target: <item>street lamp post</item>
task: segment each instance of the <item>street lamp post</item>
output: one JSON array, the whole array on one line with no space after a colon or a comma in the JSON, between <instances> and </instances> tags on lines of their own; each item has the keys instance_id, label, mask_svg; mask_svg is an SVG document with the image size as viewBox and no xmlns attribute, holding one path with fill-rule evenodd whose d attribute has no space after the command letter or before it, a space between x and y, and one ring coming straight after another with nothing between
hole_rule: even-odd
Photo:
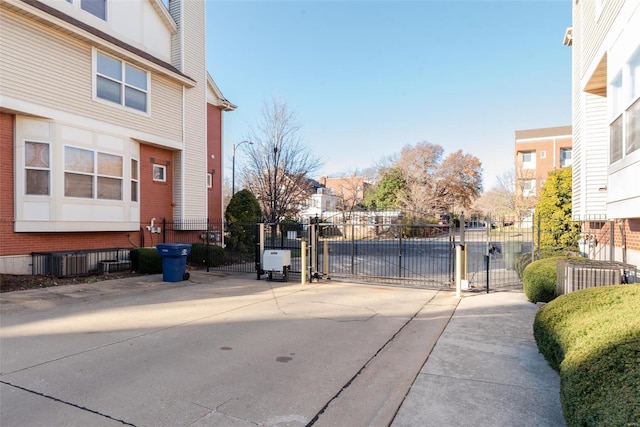
<instances>
[{"instance_id":1,"label":"street lamp post","mask_svg":"<svg viewBox=\"0 0 640 427\"><path fill-rule=\"evenodd\" d=\"M253 142L245 140L241 141L236 147L236 144L233 144L232 149L232 198L234 194L235 196L235 159L236 149L245 143L250 143L248 144L253 145Z\"/></svg>"}]
</instances>

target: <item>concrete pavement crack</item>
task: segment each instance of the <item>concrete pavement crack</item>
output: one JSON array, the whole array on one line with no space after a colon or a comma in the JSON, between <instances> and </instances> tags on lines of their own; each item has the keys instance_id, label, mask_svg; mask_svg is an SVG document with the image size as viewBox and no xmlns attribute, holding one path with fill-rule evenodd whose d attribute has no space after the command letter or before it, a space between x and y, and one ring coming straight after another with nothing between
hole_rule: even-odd
<instances>
[{"instance_id":1,"label":"concrete pavement crack","mask_svg":"<svg viewBox=\"0 0 640 427\"><path fill-rule=\"evenodd\" d=\"M310 427L314 425L329 406L334 401L357 379L371 362L386 348L393 342L396 338L418 315L439 293L439 290L415 312L379 349L364 363L361 367L342 387L333 397L329 399L326 403L311 420L305 427Z\"/></svg>"},{"instance_id":2,"label":"concrete pavement crack","mask_svg":"<svg viewBox=\"0 0 640 427\"><path fill-rule=\"evenodd\" d=\"M47 399L70 406L93 414L109 419L113 421L119 422L124 425L131 426L135 426L135 424L130 423L123 420L119 419L113 417L91 409L69 402L65 401L49 395L39 392L5 381L0 380L0 384L1 383L6 385Z\"/></svg>"}]
</instances>

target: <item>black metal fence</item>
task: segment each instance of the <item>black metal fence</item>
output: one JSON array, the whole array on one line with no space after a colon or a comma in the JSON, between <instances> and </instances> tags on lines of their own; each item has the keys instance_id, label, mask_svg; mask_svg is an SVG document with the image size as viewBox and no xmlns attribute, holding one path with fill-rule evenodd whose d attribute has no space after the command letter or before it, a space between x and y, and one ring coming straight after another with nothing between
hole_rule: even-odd
<instances>
[{"instance_id":1,"label":"black metal fence","mask_svg":"<svg viewBox=\"0 0 640 427\"><path fill-rule=\"evenodd\" d=\"M219 220L201 219L175 220L171 221L166 219L159 223L160 232L151 234L152 245L159 243L187 243L192 245L192 253L196 252L200 255L200 259L196 260L191 257L188 262L194 267L217 270L253 273L255 268L256 222L245 223L241 222L227 223ZM214 251L223 253L223 260L221 264L213 261L218 258L213 255ZM150 235L148 231L144 234Z\"/></svg>"}]
</instances>

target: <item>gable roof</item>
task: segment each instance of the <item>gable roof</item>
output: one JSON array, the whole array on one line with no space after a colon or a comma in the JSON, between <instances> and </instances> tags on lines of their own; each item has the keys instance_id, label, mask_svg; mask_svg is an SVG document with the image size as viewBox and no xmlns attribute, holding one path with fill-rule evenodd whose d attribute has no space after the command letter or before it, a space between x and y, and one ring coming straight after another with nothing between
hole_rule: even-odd
<instances>
[{"instance_id":1,"label":"gable roof","mask_svg":"<svg viewBox=\"0 0 640 427\"><path fill-rule=\"evenodd\" d=\"M208 103L224 109L224 111L231 111L236 110L237 106L233 104L225 98L220 90L208 72L207 73L207 101Z\"/></svg>"}]
</instances>

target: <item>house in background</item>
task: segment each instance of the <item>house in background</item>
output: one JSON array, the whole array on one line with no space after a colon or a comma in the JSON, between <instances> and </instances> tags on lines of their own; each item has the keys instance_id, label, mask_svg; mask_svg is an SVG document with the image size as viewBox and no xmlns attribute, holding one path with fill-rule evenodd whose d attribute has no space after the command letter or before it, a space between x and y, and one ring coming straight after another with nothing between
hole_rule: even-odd
<instances>
[{"instance_id":1,"label":"house in background","mask_svg":"<svg viewBox=\"0 0 640 427\"><path fill-rule=\"evenodd\" d=\"M564 43L572 48L573 190L573 218L583 222L581 248L590 258L622 262L640 265L640 165L640 2L633 0L611 0L607 1L573 1L573 26L565 32Z\"/></svg>"},{"instance_id":2,"label":"house in background","mask_svg":"<svg viewBox=\"0 0 640 427\"><path fill-rule=\"evenodd\" d=\"M132 2L97 0L4 0L0 5L0 172L0 267L2 273L31 273L31 252L87 250L105 248L129 248L157 243L158 223L163 218L198 222L211 218L222 218L221 181L222 112L234 109L207 74L205 60L205 2L186 0L143 0Z\"/></svg>"},{"instance_id":3,"label":"house in background","mask_svg":"<svg viewBox=\"0 0 640 427\"><path fill-rule=\"evenodd\" d=\"M319 183L323 186L327 188L330 193L338 198L337 203L338 210L345 211L349 211L358 210L364 198L365 192L372 185L363 177L354 175L350 177L331 178L324 176L319 179Z\"/></svg>"}]
</instances>

